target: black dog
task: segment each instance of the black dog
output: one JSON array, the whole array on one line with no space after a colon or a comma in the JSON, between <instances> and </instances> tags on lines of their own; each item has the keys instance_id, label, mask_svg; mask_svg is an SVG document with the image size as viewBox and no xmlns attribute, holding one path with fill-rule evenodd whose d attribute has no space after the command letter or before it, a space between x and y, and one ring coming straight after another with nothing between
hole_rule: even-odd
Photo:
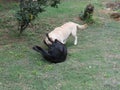
<instances>
[{"instance_id":1,"label":"black dog","mask_svg":"<svg viewBox=\"0 0 120 90\"><path fill-rule=\"evenodd\" d=\"M49 40L52 44L53 45L47 45L45 41L44 42L48 47L48 51L43 49L44 48L42 48L38 46L34 46L33 49L38 52L40 52L45 59L50 62L55 63L59 63L65 61L67 56L67 49L64 44L63 44L59 41L57 39L54 41L52 41L49 37L47 33L47 36Z\"/></svg>"}]
</instances>

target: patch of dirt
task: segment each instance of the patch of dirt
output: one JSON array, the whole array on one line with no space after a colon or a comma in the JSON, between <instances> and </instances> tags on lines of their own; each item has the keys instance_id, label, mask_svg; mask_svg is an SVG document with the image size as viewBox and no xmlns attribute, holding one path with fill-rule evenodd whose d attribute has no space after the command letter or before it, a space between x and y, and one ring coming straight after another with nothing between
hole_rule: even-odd
<instances>
[{"instance_id":1,"label":"patch of dirt","mask_svg":"<svg viewBox=\"0 0 120 90\"><path fill-rule=\"evenodd\" d=\"M112 10L116 10L120 9L120 2L110 2L106 3L106 8L108 8Z\"/></svg>"},{"instance_id":2,"label":"patch of dirt","mask_svg":"<svg viewBox=\"0 0 120 90\"><path fill-rule=\"evenodd\" d=\"M99 10L100 15L101 13L104 14L109 15L111 19L114 19L116 21L120 21L120 13L116 11L106 9L102 10Z\"/></svg>"},{"instance_id":3,"label":"patch of dirt","mask_svg":"<svg viewBox=\"0 0 120 90\"><path fill-rule=\"evenodd\" d=\"M116 12L117 11L113 11L108 9L103 9L105 10L99 10L99 13L106 14L111 14Z\"/></svg>"},{"instance_id":4,"label":"patch of dirt","mask_svg":"<svg viewBox=\"0 0 120 90\"><path fill-rule=\"evenodd\" d=\"M113 58L120 59L120 55L118 54L106 54L105 57L109 58Z\"/></svg>"},{"instance_id":5,"label":"patch of dirt","mask_svg":"<svg viewBox=\"0 0 120 90\"><path fill-rule=\"evenodd\" d=\"M98 11L101 13L107 14L111 17L110 18L115 20L116 21L120 21L120 13L116 10L119 10L120 8L120 2L103 2L103 4L105 7L105 9L103 10Z\"/></svg>"},{"instance_id":6,"label":"patch of dirt","mask_svg":"<svg viewBox=\"0 0 120 90\"><path fill-rule=\"evenodd\" d=\"M0 0L1 3L5 3L14 2L18 2L20 0Z\"/></svg>"},{"instance_id":7,"label":"patch of dirt","mask_svg":"<svg viewBox=\"0 0 120 90\"><path fill-rule=\"evenodd\" d=\"M116 12L117 13L113 13L109 16L112 18L117 21L119 21L120 19L120 13Z\"/></svg>"},{"instance_id":8,"label":"patch of dirt","mask_svg":"<svg viewBox=\"0 0 120 90\"><path fill-rule=\"evenodd\" d=\"M16 34L15 31L11 31L6 28L3 29L5 30L1 29L0 30L1 34L0 43L0 48L1 48L6 45L10 45L14 43L15 42L24 42L25 41L24 37L19 37L19 36L16 31ZM17 37L17 38L16 39L16 37Z\"/></svg>"}]
</instances>

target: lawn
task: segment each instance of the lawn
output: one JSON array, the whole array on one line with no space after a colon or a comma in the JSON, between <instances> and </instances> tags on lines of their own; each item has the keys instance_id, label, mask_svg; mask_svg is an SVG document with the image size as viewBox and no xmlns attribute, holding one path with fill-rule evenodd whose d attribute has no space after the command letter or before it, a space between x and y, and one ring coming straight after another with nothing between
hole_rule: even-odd
<instances>
[{"instance_id":1,"label":"lawn","mask_svg":"<svg viewBox=\"0 0 120 90\"><path fill-rule=\"evenodd\" d=\"M5 5L0 4L0 90L120 90L120 32L120 21L115 21L109 17L109 14L102 12L105 8L104 2L113 1L116 0L61 0L63 1L59 6L59 8L52 8L48 7L45 12L41 13L23 33L20 37L17 28L17 22L14 16L19 7L17 3L12 3L5 6ZM85 7L88 3L92 3L95 7L94 17L95 22L94 24L90 24L87 29L83 30L78 30L78 45L74 46L73 42L74 38L71 36L68 40L66 45L68 50L68 55L66 61L62 63L54 64L48 62L43 59L41 55L33 50L32 49L33 46L36 45L42 46L44 48L48 48L44 45L43 40L45 37L45 33L48 33L56 27L61 25L66 22L71 21L81 24L84 23L77 18L79 14Z\"/></svg>"}]
</instances>

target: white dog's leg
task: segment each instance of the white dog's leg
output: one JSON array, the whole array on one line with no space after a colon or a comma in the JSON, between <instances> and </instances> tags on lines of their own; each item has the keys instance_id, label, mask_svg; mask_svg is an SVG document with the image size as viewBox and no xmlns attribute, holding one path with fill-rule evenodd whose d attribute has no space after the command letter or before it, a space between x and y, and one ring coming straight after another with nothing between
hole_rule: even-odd
<instances>
[{"instance_id":1,"label":"white dog's leg","mask_svg":"<svg viewBox=\"0 0 120 90\"><path fill-rule=\"evenodd\" d=\"M77 45L77 36L75 36L74 46L75 45Z\"/></svg>"},{"instance_id":2,"label":"white dog's leg","mask_svg":"<svg viewBox=\"0 0 120 90\"><path fill-rule=\"evenodd\" d=\"M77 33L76 35L77 31L77 27L75 31L75 28L73 32L72 31L72 36L75 38L74 43L74 45L77 45Z\"/></svg>"}]
</instances>

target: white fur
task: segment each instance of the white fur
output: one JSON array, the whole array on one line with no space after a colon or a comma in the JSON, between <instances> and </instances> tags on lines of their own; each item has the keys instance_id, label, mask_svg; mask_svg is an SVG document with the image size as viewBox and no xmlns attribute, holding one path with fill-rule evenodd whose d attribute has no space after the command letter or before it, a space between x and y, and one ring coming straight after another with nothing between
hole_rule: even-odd
<instances>
[{"instance_id":1,"label":"white fur","mask_svg":"<svg viewBox=\"0 0 120 90\"><path fill-rule=\"evenodd\" d=\"M77 45L77 31L78 27L80 29L85 29L87 26L87 24L81 25L78 24L73 22L69 22L65 23L65 24L61 26L56 28L48 34L50 38L54 41L56 39L60 41L61 43L65 44L68 37L71 35L75 38L74 43L74 45ZM49 41L47 37L46 36L45 41L47 44L51 44Z\"/></svg>"}]
</instances>

